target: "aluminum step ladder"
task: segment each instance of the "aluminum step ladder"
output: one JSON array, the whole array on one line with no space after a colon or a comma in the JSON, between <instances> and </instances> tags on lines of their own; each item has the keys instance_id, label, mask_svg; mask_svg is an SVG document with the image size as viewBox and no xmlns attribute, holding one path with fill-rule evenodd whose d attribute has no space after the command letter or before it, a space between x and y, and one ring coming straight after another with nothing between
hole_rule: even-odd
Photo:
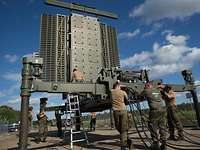
<instances>
[{"instance_id":1,"label":"aluminum step ladder","mask_svg":"<svg viewBox=\"0 0 200 150\"><path fill-rule=\"evenodd\" d=\"M81 116L79 101L79 97L78 95L68 94L67 101L68 99L67 110L67 114L69 115L70 121L69 120L70 128L70 148L73 149L73 143L80 142L84 142L84 141L88 144L89 144L87 134L84 128ZM80 126L80 131L78 131L76 130L77 126ZM78 139L74 139L75 135L79 137ZM82 131L81 129L82 126Z\"/></svg>"}]
</instances>

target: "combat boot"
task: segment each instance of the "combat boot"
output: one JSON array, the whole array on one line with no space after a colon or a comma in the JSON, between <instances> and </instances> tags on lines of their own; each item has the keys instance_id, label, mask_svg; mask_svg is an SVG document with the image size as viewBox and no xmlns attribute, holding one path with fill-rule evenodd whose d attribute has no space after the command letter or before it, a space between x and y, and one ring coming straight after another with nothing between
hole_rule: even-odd
<instances>
[{"instance_id":1,"label":"combat boot","mask_svg":"<svg viewBox=\"0 0 200 150\"><path fill-rule=\"evenodd\" d=\"M177 141L184 140L184 137L182 136L180 136L176 139L175 140Z\"/></svg>"},{"instance_id":2,"label":"combat boot","mask_svg":"<svg viewBox=\"0 0 200 150\"><path fill-rule=\"evenodd\" d=\"M166 150L166 141L164 141L161 143L160 150Z\"/></svg>"},{"instance_id":3,"label":"combat boot","mask_svg":"<svg viewBox=\"0 0 200 150\"><path fill-rule=\"evenodd\" d=\"M151 150L159 150L160 149L159 145L160 144L156 141L155 140L149 148Z\"/></svg>"},{"instance_id":4,"label":"combat boot","mask_svg":"<svg viewBox=\"0 0 200 150\"><path fill-rule=\"evenodd\" d=\"M119 150L128 150L128 148L126 148L126 145L121 145L121 149Z\"/></svg>"},{"instance_id":5,"label":"combat boot","mask_svg":"<svg viewBox=\"0 0 200 150\"><path fill-rule=\"evenodd\" d=\"M133 150L134 148L133 143L131 139L128 139L127 142L127 147L130 149L128 150Z\"/></svg>"},{"instance_id":6,"label":"combat boot","mask_svg":"<svg viewBox=\"0 0 200 150\"><path fill-rule=\"evenodd\" d=\"M170 135L167 139L167 140L171 140L175 141L176 139L174 135Z\"/></svg>"}]
</instances>

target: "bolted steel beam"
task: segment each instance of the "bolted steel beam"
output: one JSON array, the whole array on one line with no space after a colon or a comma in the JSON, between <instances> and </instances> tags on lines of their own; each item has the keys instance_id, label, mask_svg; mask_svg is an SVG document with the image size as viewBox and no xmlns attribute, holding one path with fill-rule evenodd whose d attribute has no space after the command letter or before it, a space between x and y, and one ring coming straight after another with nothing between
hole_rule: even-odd
<instances>
[{"instance_id":1,"label":"bolted steel beam","mask_svg":"<svg viewBox=\"0 0 200 150\"><path fill-rule=\"evenodd\" d=\"M106 17L114 19L118 19L118 16L115 14L107 11L97 10L96 8L92 7L88 7L88 6L76 3L68 3L55 0L46 0L45 2L46 4L55 6L64 8L72 10L74 10L86 13L94 14L94 15Z\"/></svg>"}]
</instances>

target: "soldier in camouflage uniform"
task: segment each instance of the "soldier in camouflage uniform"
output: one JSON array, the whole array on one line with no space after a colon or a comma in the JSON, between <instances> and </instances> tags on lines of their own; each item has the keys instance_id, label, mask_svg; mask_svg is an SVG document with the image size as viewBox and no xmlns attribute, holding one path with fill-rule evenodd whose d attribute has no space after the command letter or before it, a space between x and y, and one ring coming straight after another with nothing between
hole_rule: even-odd
<instances>
[{"instance_id":1,"label":"soldier in camouflage uniform","mask_svg":"<svg viewBox=\"0 0 200 150\"><path fill-rule=\"evenodd\" d=\"M31 105L28 109L28 120L29 132L31 130L32 126L33 112L33 107Z\"/></svg>"},{"instance_id":2,"label":"soldier in camouflage uniform","mask_svg":"<svg viewBox=\"0 0 200 150\"><path fill-rule=\"evenodd\" d=\"M58 110L56 110L55 113L56 120L57 130L57 136L60 137L62 136L62 119L61 118L62 114L58 112L60 111Z\"/></svg>"},{"instance_id":3,"label":"soldier in camouflage uniform","mask_svg":"<svg viewBox=\"0 0 200 150\"><path fill-rule=\"evenodd\" d=\"M149 107L149 120L148 125L151 135L153 142L153 143L150 148L151 149L166 149L166 144L165 121L165 115L166 111L165 108L165 104L161 97L160 91L159 91L157 87L155 89L150 82L145 84L145 87L142 93L140 94L145 98L143 99L147 99ZM160 136L160 141L157 133L157 130L159 130ZM159 141L161 142L161 146L159 148Z\"/></svg>"},{"instance_id":4,"label":"soldier in camouflage uniform","mask_svg":"<svg viewBox=\"0 0 200 150\"><path fill-rule=\"evenodd\" d=\"M47 101L48 99L44 97L45 98L40 98L40 112L41 113L37 114L38 123L39 131L39 135L37 139L36 138L36 143L43 142L47 141L46 140L47 135L48 131L48 127L47 124L48 120L46 119L48 119L45 113L44 108L46 107Z\"/></svg>"},{"instance_id":5,"label":"soldier in camouflage uniform","mask_svg":"<svg viewBox=\"0 0 200 150\"><path fill-rule=\"evenodd\" d=\"M91 117L90 124L90 129L91 131L95 131L96 123L96 112L92 112L90 113Z\"/></svg>"},{"instance_id":6,"label":"soldier in camouflage uniform","mask_svg":"<svg viewBox=\"0 0 200 150\"><path fill-rule=\"evenodd\" d=\"M45 142L47 137L48 131L47 121L47 117L44 110L41 110L37 117L38 117L39 132L39 136L38 137L37 142L38 144L41 140L41 142Z\"/></svg>"},{"instance_id":7,"label":"soldier in camouflage uniform","mask_svg":"<svg viewBox=\"0 0 200 150\"><path fill-rule=\"evenodd\" d=\"M166 103L167 109L167 116L169 131L170 135L168 139L171 140L182 140L184 139L183 132L183 128L182 124L179 119L176 113L176 97L174 92L173 91L171 86L170 85L166 85L162 93L164 99ZM176 139L174 135L175 127L177 128L178 132L178 138Z\"/></svg>"}]
</instances>

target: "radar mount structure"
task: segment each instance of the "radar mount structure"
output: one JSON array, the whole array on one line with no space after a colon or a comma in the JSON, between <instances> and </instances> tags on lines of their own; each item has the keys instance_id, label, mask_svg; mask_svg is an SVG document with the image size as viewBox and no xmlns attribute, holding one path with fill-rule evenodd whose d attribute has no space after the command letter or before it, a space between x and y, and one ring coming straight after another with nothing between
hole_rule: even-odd
<instances>
[{"instance_id":1,"label":"radar mount structure","mask_svg":"<svg viewBox=\"0 0 200 150\"><path fill-rule=\"evenodd\" d=\"M37 92L60 93L64 94L67 93L79 93L87 95L85 100L80 103L81 112L86 112L92 108L96 110L100 111L99 107L103 110L111 108L110 92L112 88L113 83L120 79L122 84L127 86L134 90L135 94L140 92L143 90L145 82L149 80L148 78L148 74L146 70L134 71L127 70L123 70L119 68L103 68L99 74L98 78L95 82L87 83L71 83L49 82L45 82L39 79L41 72L43 63L43 59L37 56L30 57L24 57L23 60L21 91L20 95L21 97L21 118L20 122L19 145L19 150L27 150L28 128L28 114L29 100L32 92ZM172 84L174 91L177 92L190 91L193 98L198 124L200 127L200 113L198 105L198 100L196 91L196 87L190 70L183 70L182 74L186 84L176 85ZM74 3L66 3L54 0L46 0L46 4L73 10L93 14L100 16L107 17L113 19L118 19L117 15L109 12L98 10L94 8ZM50 108L46 108L46 110L59 110L63 107L52 107ZM142 100L138 99L136 94L134 98L135 100L131 103L136 103ZM94 104L90 103L90 99L96 99ZM161 81L159 80L153 81L154 85Z\"/></svg>"}]
</instances>

